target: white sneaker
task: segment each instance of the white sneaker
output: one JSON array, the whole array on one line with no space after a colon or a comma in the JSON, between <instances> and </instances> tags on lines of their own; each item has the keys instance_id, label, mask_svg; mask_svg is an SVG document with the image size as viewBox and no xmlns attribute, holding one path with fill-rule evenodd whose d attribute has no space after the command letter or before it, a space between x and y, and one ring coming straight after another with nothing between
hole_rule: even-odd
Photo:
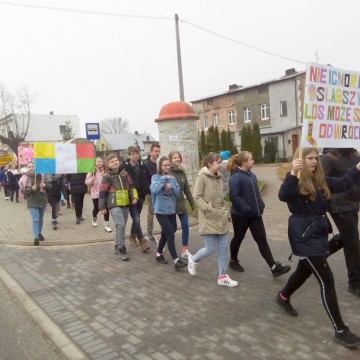
<instances>
[{"instance_id":1,"label":"white sneaker","mask_svg":"<svg viewBox=\"0 0 360 360\"><path fill-rule=\"evenodd\" d=\"M187 250L186 250L182 252L181 255L182 258L188 259L192 256L190 252Z\"/></svg>"},{"instance_id":2,"label":"white sneaker","mask_svg":"<svg viewBox=\"0 0 360 360\"><path fill-rule=\"evenodd\" d=\"M193 261L191 255L188 259L188 270L189 274L193 276L196 275L196 268L198 264L199 263L197 263Z\"/></svg>"},{"instance_id":3,"label":"white sneaker","mask_svg":"<svg viewBox=\"0 0 360 360\"><path fill-rule=\"evenodd\" d=\"M104 227L105 231L110 232L112 232L112 229L110 228L108 223L106 223Z\"/></svg>"},{"instance_id":4,"label":"white sneaker","mask_svg":"<svg viewBox=\"0 0 360 360\"><path fill-rule=\"evenodd\" d=\"M161 236L157 236L155 237L155 241L157 245L157 247L158 247ZM163 250L163 254L165 251L165 247Z\"/></svg>"},{"instance_id":5,"label":"white sneaker","mask_svg":"<svg viewBox=\"0 0 360 360\"><path fill-rule=\"evenodd\" d=\"M218 280L218 285L224 285L230 287L236 287L238 286L238 282L234 280L232 280L228 275L224 275L227 277L220 279L219 277Z\"/></svg>"},{"instance_id":6,"label":"white sneaker","mask_svg":"<svg viewBox=\"0 0 360 360\"><path fill-rule=\"evenodd\" d=\"M97 227L98 226L97 222L97 218L95 217L93 217L92 220L92 226Z\"/></svg>"}]
</instances>

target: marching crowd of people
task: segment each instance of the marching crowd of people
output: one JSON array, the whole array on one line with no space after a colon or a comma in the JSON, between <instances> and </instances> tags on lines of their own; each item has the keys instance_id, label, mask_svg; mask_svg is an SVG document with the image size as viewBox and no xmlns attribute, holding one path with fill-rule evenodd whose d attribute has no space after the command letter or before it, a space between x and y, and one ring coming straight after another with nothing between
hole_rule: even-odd
<instances>
[{"instance_id":1,"label":"marching crowd of people","mask_svg":"<svg viewBox=\"0 0 360 360\"><path fill-rule=\"evenodd\" d=\"M127 235L130 246L138 246L143 253L150 249L149 242L157 242L155 261L164 265L168 263L164 251L166 244L176 272L186 267L190 275L196 275L200 262L217 251L218 275L216 284L233 288L239 284L228 275L228 268L236 272L245 272L239 258L240 246L249 228L261 255L269 267L270 273L275 278L289 272L291 268L275 260L269 245L262 216L265 208L256 177L252 170L254 163L251 152L243 151L228 157L226 167L229 173L228 199L224 199L224 181L221 173L222 159L220 154L210 153L203 159L203 166L197 175L193 192L191 192L180 151L171 151L168 156L160 156L161 149L159 144L152 144L147 160L141 161L139 147L131 145L128 149L128 158L121 162L115 153L108 155L106 159L96 158L94 172L87 174L49 175L35 174L33 161L27 164L27 171L21 174L17 166L7 164L0 174L0 182L4 190L5 200L19 202L19 192L25 197L32 220L32 230L35 246L43 241L42 228L44 213L48 203L51 209L53 230L57 228L57 215L61 201L75 209L76 225L84 220L82 214L85 194L90 191L93 207L91 225L98 227L98 214L103 214L105 231L110 232L109 219L110 213L115 225L115 252L123 262L129 259L125 241ZM360 158L354 149L325 149L321 158L315 148L304 148L297 152L279 191L279 200L287 203L290 213L288 224L288 237L293 255L298 257L298 264L285 285L276 295L275 302L289 316L298 316L298 311L293 308L290 299L312 274L319 283L322 302L335 331L335 340L348 348L360 345L360 337L352 333L342 319L336 293L333 275L327 259L333 253L343 248L348 272L349 284L348 289L351 294L360 295L360 256L358 222L360 179ZM199 231L205 246L192 255L189 250L189 225L186 200L192 210L198 209ZM148 206L146 237L141 227L140 217L145 200ZM178 217L182 228L181 250L178 254L175 239ZM340 233L328 240L329 234L334 232L326 212L331 215ZM154 237L154 215L160 224L161 234L159 238ZM130 233L125 234L125 228L130 214L132 220ZM228 234L231 224L233 228L233 236L229 244Z\"/></svg>"}]
</instances>

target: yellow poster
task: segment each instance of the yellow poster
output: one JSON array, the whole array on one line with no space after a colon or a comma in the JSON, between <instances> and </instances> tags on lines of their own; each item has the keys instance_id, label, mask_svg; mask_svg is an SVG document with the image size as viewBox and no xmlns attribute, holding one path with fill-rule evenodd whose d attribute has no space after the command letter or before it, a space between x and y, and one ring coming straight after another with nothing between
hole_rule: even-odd
<instances>
[{"instance_id":1,"label":"yellow poster","mask_svg":"<svg viewBox=\"0 0 360 360\"><path fill-rule=\"evenodd\" d=\"M13 155L9 154L4 154L6 155L1 155L0 158L0 166L3 166L13 161L14 159Z\"/></svg>"}]
</instances>

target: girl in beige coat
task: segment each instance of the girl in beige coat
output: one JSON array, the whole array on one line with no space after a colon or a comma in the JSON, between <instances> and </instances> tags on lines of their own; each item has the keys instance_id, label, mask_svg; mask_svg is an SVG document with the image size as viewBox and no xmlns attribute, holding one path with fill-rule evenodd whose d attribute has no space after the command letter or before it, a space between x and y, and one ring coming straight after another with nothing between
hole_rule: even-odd
<instances>
[{"instance_id":1,"label":"girl in beige coat","mask_svg":"<svg viewBox=\"0 0 360 360\"><path fill-rule=\"evenodd\" d=\"M233 280L226 274L228 259L228 237L230 214L223 197L223 182L221 173L219 172L222 160L218 154L214 153L209 153L204 160L204 167L200 170L195 182L194 197L198 206L199 220L199 231L205 243L205 247L201 249L194 255L189 258L188 265L188 270L191 275L195 275L197 266L200 260L215 253L216 249L218 250L218 269L219 273L218 280L218 285L224 285L230 287L234 287L238 286L238 282Z\"/></svg>"}]
</instances>

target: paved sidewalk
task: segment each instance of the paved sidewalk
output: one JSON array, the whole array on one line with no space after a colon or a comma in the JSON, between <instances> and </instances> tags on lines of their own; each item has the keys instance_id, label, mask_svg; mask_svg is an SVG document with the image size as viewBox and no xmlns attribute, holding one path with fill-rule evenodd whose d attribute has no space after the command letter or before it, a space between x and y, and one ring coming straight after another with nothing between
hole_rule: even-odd
<instances>
[{"instance_id":1,"label":"paved sidewalk","mask_svg":"<svg viewBox=\"0 0 360 360\"><path fill-rule=\"evenodd\" d=\"M0 245L0 264L21 286L25 291L48 315L55 324L91 359L110 360L114 359L161 360L206 360L309 359L333 360L344 359L354 360L360 357L360 350L349 350L332 341L333 333L330 322L321 303L318 285L312 277L293 298L293 304L300 314L298 318L291 318L281 312L272 299L286 281L289 274L274 280L254 241L248 233L240 251L240 260L245 269L245 273L235 273L229 270L229 275L240 282L239 288L231 288L216 286L217 264L215 256L203 260L198 267L198 274L192 278L186 270L175 272L171 260L167 266L155 263L155 244L151 244L151 252L144 254L138 248L128 247L130 260L122 263L113 252L113 242L103 242L107 235L103 229L92 229L90 224L74 225L82 231L76 231L77 241L88 240L88 234L99 233L100 242L91 244L81 244L70 246L18 246ZM277 191L280 184L275 175L276 167L259 167L254 170L268 185L264 195L266 206L264 217L270 245L275 258L285 263L290 251L287 239L288 208L277 200ZM335 277L339 301L344 319L354 332L360 334L360 299L346 292L347 282L343 253L337 253L330 260ZM204 245L195 226L190 229L190 251L194 252ZM6 225L10 236L12 223L14 236L18 238L14 219L9 218ZM43 233L51 244L51 227ZM177 231L176 246L180 248L181 231ZM0 217L4 210L1 202ZM169 259L167 249L164 256ZM68 240L69 245L76 240ZM21 204L8 204L14 207Z\"/></svg>"},{"instance_id":2,"label":"paved sidewalk","mask_svg":"<svg viewBox=\"0 0 360 360\"><path fill-rule=\"evenodd\" d=\"M84 205L83 216L85 220L78 225L75 224L75 209L69 209L65 206L61 206L61 214L58 218L59 223L57 231L52 229L51 220L51 212L46 211L44 217L43 234L46 240L41 242L41 246L52 245L68 245L107 241L114 240L115 234L115 227L110 214L110 226L114 232L109 233L104 230L104 222L103 215L98 214L98 227L93 227L91 223L93 205L90 195L86 194L84 201ZM20 198L20 203L5 201L2 193L0 193L0 217L1 221L0 232L0 244L27 245L33 245L33 239L31 231L31 218L26 205L26 200ZM145 204L142 212L141 221L142 228L145 235L147 230L146 223L147 205ZM154 216L154 234L160 233L160 226ZM129 214L126 230L126 236L130 234L131 218ZM195 218L190 217L189 222L191 226L198 222ZM178 220L178 225L180 228L180 223Z\"/></svg>"}]
</instances>

